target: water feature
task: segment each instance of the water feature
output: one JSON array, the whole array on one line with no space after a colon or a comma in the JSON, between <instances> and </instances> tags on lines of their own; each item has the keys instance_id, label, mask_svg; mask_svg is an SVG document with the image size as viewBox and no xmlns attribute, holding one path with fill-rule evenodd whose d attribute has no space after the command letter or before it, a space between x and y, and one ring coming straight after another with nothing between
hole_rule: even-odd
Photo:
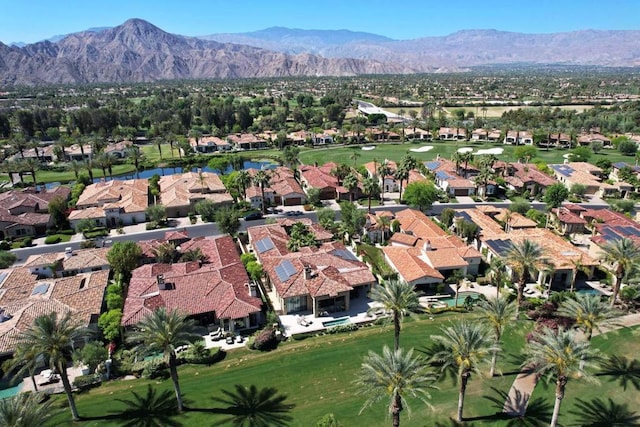
<instances>
[{"instance_id":1,"label":"water feature","mask_svg":"<svg viewBox=\"0 0 640 427\"><path fill-rule=\"evenodd\" d=\"M481 294L476 292L460 292L458 295L458 306L463 306L466 298L469 297L473 299L475 303L479 299ZM445 298L433 298L433 303L438 303L445 304L449 307L455 307L455 295Z\"/></svg>"},{"instance_id":2,"label":"water feature","mask_svg":"<svg viewBox=\"0 0 640 427\"><path fill-rule=\"evenodd\" d=\"M352 323L349 317L341 317L343 318L338 318L330 321L322 322L323 326L325 327L329 327L347 324L348 324Z\"/></svg>"}]
</instances>

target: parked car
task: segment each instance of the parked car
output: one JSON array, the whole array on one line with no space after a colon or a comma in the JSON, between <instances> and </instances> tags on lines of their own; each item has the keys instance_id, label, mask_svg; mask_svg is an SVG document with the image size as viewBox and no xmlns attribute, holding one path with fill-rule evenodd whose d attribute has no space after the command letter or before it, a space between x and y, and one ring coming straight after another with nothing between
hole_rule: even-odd
<instances>
[{"instance_id":1,"label":"parked car","mask_svg":"<svg viewBox=\"0 0 640 427\"><path fill-rule=\"evenodd\" d=\"M245 215L244 218L245 221L256 220L257 220L262 218L262 213L258 211L256 212L251 212Z\"/></svg>"},{"instance_id":2,"label":"parked car","mask_svg":"<svg viewBox=\"0 0 640 427\"><path fill-rule=\"evenodd\" d=\"M288 216L299 216L303 214L301 211L289 211L285 214Z\"/></svg>"}]
</instances>

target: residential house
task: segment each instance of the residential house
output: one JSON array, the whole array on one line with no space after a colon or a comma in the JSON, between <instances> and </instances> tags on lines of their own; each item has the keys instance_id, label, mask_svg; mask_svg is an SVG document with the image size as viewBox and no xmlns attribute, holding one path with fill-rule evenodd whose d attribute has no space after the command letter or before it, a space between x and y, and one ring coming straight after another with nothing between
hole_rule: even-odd
<instances>
[{"instance_id":1,"label":"residential house","mask_svg":"<svg viewBox=\"0 0 640 427\"><path fill-rule=\"evenodd\" d=\"M313 165L303 165L300 167L301 181L305 190L312 188L316 188L320 189L320 200L350 200L349 192L339 181L333 172L339 166L332 161L321 166ZM354 195L357 199L359 193Z\"/></svg>"},{"instance_id":2,"label":"residential house","mask_svg":"<svg viewBox=\"0 0 640 427\"><path fill-rule=\"evenodd\" d=\"M118 159L125 159L128 155L128 150L132 147L136 147L137 150L139 148L133 145L131 141L122 140L124 141L115 142L107 144L103 151L106 154L108 154Z\"/></svg>"},{"instance_id":3,"label":"residential house","mask_svg":"<svg viewBox=\"0 0 640 427\"><path fill-rule=\"evenodd\" d=\"M557 180L549 176L538 170L536 166L532 164L497 162L494 166L494 170L504 178L506 188L519 193L529 192L530 196L535 196L539 194L544 194L548 187L558 182Z\"/></svg>"},{"instance_id":4,"label":"residential house","mask_svg":"<svg viewBox=\"0 0 640 427\"><path fill-rule=\"evenodd\" d=\"M589 254L595 258L599 258L602 254L601 248L604 244L627 238L640 245L640 224L632 219L625 216L624 214L607 209L587 209L581 212L581 216L587 222L587 226L592 229L591 245L590 243Z\"/></svg>"},{"instance_id":5,"label":"residential house","mask_svg":"<svg viewBox=\"0 0 640 427\"><path fill-rule=\"evenodd\" d=\"M160 202L166 209L168 217L183 217L194 211L196 204L202 200L209 200L218 206L229 206L233 204L233 199L226 189L218 175L211 172L201 172L187 172L182 174L166 175L161 177L159 181L160 193Z\"/></svg>"},{"instance_id":6,"label":"residential house","mask_svg":"<svg viewBox=\"0 0 640 427\"><path fill-rule=\"evenodd\" d=\"M198 139L194 138L189 138L189 144L194 152L204 154L208 154L213 153L219 151L229 151L232 147L230 143L218 137L214 136L203 136Z\"/></svg>"},{"instance_id":7,"label":"residential house","mask_svg":"<svg viewBox=\"0 0 640 427\"><path fill-rule=\"evenodd\" d=\"M282 166L269 171L270 177L270 182L268 186L264 188L265 205L277 205L288 206L301 205L306 202L306 195L300 184L295 177L294 171L289 168ZM263 192L260 187L256 185L252 185L247 190L247 200L254 208L258 208L262 206L262 196ZM257 169L248 169L249 174L253 176L257 173Z\"/></svg>"},{"instance_id":8,"label":"residential house","mask_svg":"<svg viewBox=\"0 0 640 427\"><path fill-rule=\"evenodd\" d=\"M620 182L613 184L609 184L603 181L603 170L596 166L586 162L566 162L562 164L553 164L549 165L558 180L563 183L569 188L575 184L583 185L586 189L585 194L590 195L598 194L601 197L608 197L617 195L621 197L626 197L633 188L628 184Z\"/></svg>"},{"instance_id":9,"label":"residential house","mask_svg":"<svg viewBox=\"0 0 640 427\"><path fill-rule=\"evenodd\" d=\"M395 217L395 215L390 211L385 211L377 210L368 213L364 227L364 230L370 242L375 243L384 243L389 238L391 231L391 224Z\"/></svg>"},{"instance_id":10,"label":"residential house","mask_svg":"<svg viewBox=\"0 0 640 427\"><path fill-rule=\"evenodd\" d=\"M237 247L230 235L213 239L202 237L185 241L180 246L181 253L198 249L205 257L205 261L181 262L170 264L147 264L137 268L132 273L124 306L122 321L123 326L132 326L159 307L164 307L168 310L178 310L203 325L219 324L225 331L237 331L257 328L263 321L261 313L261 300L258 295L257 286L251 282L241 261Z\"/></svg>"},{"instance_id":11,"label":"residential house","mask_svg":"<svg viewBox=\"0 0 640 427\"><path fill-rule=\"evenodd\" d=\"M475 194L476 184L465 177L459 175L455 162L446 159L438 158L437 160L424 162L425 167L434 175L435 182L438 187L452 197L458 196L470 196ZM472 176L478 170L469 164L465 169L464 164L459 164L458 169L462 172Z\"/></svg>"},{"instance_id":12,"label":"residential house","mask_svg":"<svg viewBox=\"0 0 640 427\"><path fill-rule=\"evenodd\" d=\"M503 139L503 144L520 145L533 145L533 137L531 132L527 131L508 131L505 136L504 141Z\"/></svg>"},{"instance_id":13,"label":"residential house","mask_svg":"<svg viewBox=\"0 0 640 427\"><path fill-rule=\"evenodd\" d=\"M232 134L227 136L227 142L238 150L247 150L262 149L267 147L267 141L259 138L255 135L251 134Z\"/></svg>"},{"instance_id":14,"label":"residential house","mask_svg":"<svg viewBox=\"0 0 640 427\"><path fill-rule=\"evenodd\" d=\"M48 211L49 202L55 198L59 197L66 201L70 196L70 188L60 186L59 187L37 191L31 188L20 190L11 190L0 194L0 239L42 235L45 234L46 230L52 226L52 219Z\"/></svg>"},{"instance_id":15,"label":"residential house","mask_svg":"<svg viewBox=\"0 0 640 427\"><path fill-rule=\"evenodd\" d=\"M2 320L0 324L0 355L8 355L13 353L21 333L33 325L33 320L39 316L55 312L60 318L70 312L72 318L78 322L80 327L97 328L97 321L102 309L105 290L108 284L109 274L108 270L85 273L63 278L49 278L41 279L37 274L33 274L26 268L21 267L2 271L0 275L0 312Z\"/></svg>"},{"instance_id":16,"label":"residential house","mask_svg":"<svg viewBox=\"0 0 640 427\"><path fill-rule=\"evenodd\" d=\"M325 312L331 313L349 311L351 299L366 295L375 282L375 278L367 265L362 262L340 242L324 243L318 247L302 247L296 252L290 252L287 248L288 235L284 227L278 224L249 227L248 232L251 247L266 274L266 284L270 300L279 314L289 314L310 312L316 317Z\"/></svg>"},{"instance_id":17,"label":"residential house","mask_svg":"<svg viewBox=\"0 0 640 427\"><path fill-rule=\"evenodd\" d=\"M108 248L89 248L77 250L68 250L64 252L53 252L29 256L21 266L28 269L30 273L34 274L41 278L44 277L64 277L73 276L83 273L89 273L94 271L109 270L110 266L107 256Z\"/></svg>"},{"instance_id":18,"label":"residential house","mask_svg":"<svg viewBox=\"0 0 640 427\"><path fill-rule=\"evenodd\" d=\"M470 140L474 142L484 142L488 141L488 136L489 130L481 128L479 128L472 131L471 138Z\"/></svg>"},{"instance_id":19,"label":"residential house","mask_svg":"<svg viewBox=\"0 0 640 427\"><path fill-rule=\"evenodd\" d=\"M383 177L378 174L378 169L383 162L370 162L363 164L368 173L369 177L377 177L380 187L385 193L392 192L398 192L400 184L399 180L397 180L393 174L397 170L398 166L396 162L386 159L384 160L392 173Z\"/></svg>"},{"instance_id":20,"label":"residential house","mask_svg":"<svg viewBox=\"0 0 640 427\"><path fill-rule=\"evenodd\" d=\"M587 133L583 133L578 136L577 141L578 145L583 146L588 146L594 143L601 143L604 148L611 148L613 147L611 139L610 139L603 135L598 132L591 132Z\"/></svg>"},{"instance_id":21,"label":"residential house","mask_svg":"<svg viewBox=\"0 0 640 427\"><path fill-rule=\"evenodd\" d=\"M322 132L324 133L318 133L314 135L313 134L312 141L313 145L322 145L333 144L334 140L334 135L327 132Z\"/></svg>"},{"instance_id":22,"label":"residential house","mask_svg":"<svg viewBox=\"0 0 640 427\"><path fill-rule=\"evenodd\" d=\"M466 131L464 128L460 128L440 127L438 134L438 138L441 140L466 140Z\"/></svg>"},{"instance_id":23,"label":"residential house","mask_svg":"<svg viewBox=\"0 0 640 427\"><path fill-rule=\"evenodd\" d=\"M70 213L69 218L70 225L74 228L84 219L91 219L99 226L114 227L120 225L128 225L146 222L146 209L149 205L150 198L148 181L143 179L133 179L131 180L119 180L103 181L87 186L79 198L75 210Z\"/></svg>"},{"instance_id":24,"label":"residential house","mask_svg":"<svg viewBox=\"0 0 640 427\"><path fill-rule=\"evenodd\" d=\"M579 205L571 204L566 204L558 208L551 209L550 214L550 221L556 228L560 234L564 235L577 234L575 233L583 234L586 230L587 221L581 217L581 213L587 210Z\"/></svg>"},{"instance_id":25,"label":"residential house","mask_svg":"<svg viewBox=\"0 0 640 427\"><path fill-rule=\"evenodd\" d=\"M393 234L389 240L390 245L382 248L386 261L404 280L417 286L427 286L441 282L458 270L463 276L470 275L476 275L481 262L481 255L478 251L461 240L458 236L449 234L443 230L431 219L421 212L411 209L407 209L396 213L395 221L400 223L400 231Z\"/></svg>"},{"instance_id":26,"label":"residential house","mask_svg":"<svg viewBox=\"0 0 640 427\"><path fill-rule=\"evenodd\" d=\"M540 146L562 148L571 148L572 144L572 140L570 134L560 133L550 133L545 140L540 142Z\"/></svg>"},{"instance_id":27,"label":"residential house","mask_svg":"<svg viewBox=\"0 0 640 427\"><path fill-rule=\"evenodd\" d=\"M411 127L407 127L405 130L405 138L409 140L424 140L428 141L432 140L432 135L430 131L418 128Z\"/></svg>"},{"instance_id":28,"label":"residential house","mask_svg":"<svg viewBox=\"0 0 640 427\"><path fill-rule=\"evenodd\" d=\"M625 162L617 162L612 164L611 171L609 175L609 179L618 182L622 181L619 175L620 170L625 169L629 169L631 173L637 177L640 177L640 166L636 165L631 165Z\"/></svg>"}]
</instances>

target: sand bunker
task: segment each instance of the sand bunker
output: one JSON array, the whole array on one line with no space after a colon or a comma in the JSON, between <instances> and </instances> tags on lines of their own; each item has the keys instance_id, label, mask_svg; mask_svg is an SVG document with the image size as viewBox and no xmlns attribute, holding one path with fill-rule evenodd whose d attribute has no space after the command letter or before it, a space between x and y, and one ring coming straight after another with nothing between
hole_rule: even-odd
<instances>
[{"instance_id":1,"label":"sand bunker","mask_svg":"<svg viewBox=\"0 0 640 427\"><path fill-rule=\"evenodd\" d=\"M365 151L370 151L375 149L377 147L373 146L363 146L361 149Z\"/></svg>"},{"instance_id":2,"label":"sand bunker","mask_svg":"<svg viewBox=\"0 0 640 427\"><path fill-rule=\"evenodd\" d=\"M503 154L504 150L505 149L501 148L497 147L498 148L482 149L478 150L474 155L489 155L491 154L496 155Z\"/></svg>"},{"instance_id":3,"label":"sand bunker","mask_svg":"<svg viewBox=\"0 0 640 427\"><path fill-rule=\"evenodd\" d=\"M427 152L434 148L433 146L424 146L417 148L413 148L409 149L409 151L419 153Z\"/></svg>"},{"instance_id":4,"label":"sand bunker","mask_svg":"<svg viewBox=\"0 0 640 427\"><path fill-rule=\"evenodd\" d=\"M473 151L473 148L471 147L462 147L457 150L458 153L468 153Z\"/></svg>"}]
</instances>

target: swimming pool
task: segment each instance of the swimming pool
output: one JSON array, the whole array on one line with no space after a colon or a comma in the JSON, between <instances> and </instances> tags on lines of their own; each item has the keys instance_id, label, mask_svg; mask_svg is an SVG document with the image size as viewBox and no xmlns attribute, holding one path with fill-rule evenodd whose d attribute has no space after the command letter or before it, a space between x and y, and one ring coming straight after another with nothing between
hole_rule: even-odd
<instances>
[{"instance_id":1,"label":"swimming pool","mask_svg":"<svg viewBox=\"0 0 640 427\"><path fill-rule=\"evenodd\" d=\"M481 294L476 292L460 292L458 295L458 306L463 306L466 298L470 297L476 302L480 298ZM455 307L455 294L451 297L447 298L438 298L437 301L439 302L446 303L448 307Z\"/></svg>"},{"instance_id":2,"label":"swimming pool","mask_svg":"<svg viewBox=\"0 0 640 427\"><path fill-rule=\"evenodd\" d=\"M23 384L22 382L21 382L17 384L17 385L3 389L0 390L0 400L8 397L12 397L18 394L22 388Z\"/></svg>"},{"instance_id":3,"label":"swimming pool","mask_svg":"<svg viewBox=\"0 0 640 427\"><path fill-rule=\"evenodd\" d=\"M352 323L349 317L342 317L344 318L340 318L329 321L323 322L322 323L324 327L329 327L347 324L348 324Z\"/></svg>"},{"instance_id":4,"label":"swimming pool","mask_svg":"<svg viewBox=\"0 0 640 427\"><path fill-rule=\"evenodd\" d=\"M577 288L576 293L594 295L602 295L604 294L600 291L594 288L588 287L590 288L584 288L578 289Z\"/></svg>"}]
</instances>

